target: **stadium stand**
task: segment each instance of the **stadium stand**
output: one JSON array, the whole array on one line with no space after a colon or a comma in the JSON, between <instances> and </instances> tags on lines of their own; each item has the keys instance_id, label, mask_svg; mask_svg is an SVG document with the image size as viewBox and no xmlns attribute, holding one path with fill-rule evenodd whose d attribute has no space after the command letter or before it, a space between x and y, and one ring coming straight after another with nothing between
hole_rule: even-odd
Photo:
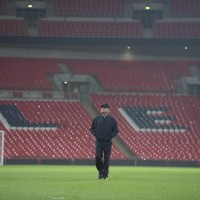
<instances>
[{"instance_id":1,"label":"stadium stand","mask_svg":"<svg viewBox=\"0 0 200 200\"><path fill-rule=\"evenodd\" d=\"M164 0L166 1L160 0L152 0L149 2L143 2L146 3L171 3L171 0ZM140 1L142 0L124 0L124 3L144 3Z\"/></svg>"},{"instance_id":2,"label":"stadium stand","mask_svg":"<svg viewBox=\"0 0 200 200\"><path fill-rule=\"evenodd\" d=\"M28 35L28 31L26 21L23 19L0 19L0 35L4 35L17 36L26 36Z\"/></svg>"},{"instance_id":3,"label":"stadium stand","mask_svg":"<svg viewBox=\"0 0 200 200\"><path fill-rule=\"evenodd\" d=\"M108 91L145 92L171 92L175 91L175 79L180 77L185 76L190 74L187 62L183 62L153 61L120 61L98 60L72 60L67 60L68 66L72 69L74 73L93 74L100 80L103 85Z\"/></svg>"},{"instance_id":4,"label":"stadium stand","mask_svg":"<svg viewBox=\"0 0 200 200\"><path fill-rule=\"evenodd\" d=\"M196 17L200 16L200 1L198 0L193 0L187 1L189 0L172 0L172 5L173 15L177 17Z\"/></svg>"},{"instance_id":5,"label":"stadium stand","mask_svg":"<svg viewBox=\"0 0 200 200\"><path fill-rule=\"evenodd\" d=\"M159 160L198 160L200 157L199 144L200 146L200 137L198 133L199 125L200 102L198 97L190 96L173 96L169 95L165 96L152 94L153 95L143 95L121 94L118 95L114 94L93 94L92 99L94 106L98 107L101 102L108 102L111 106L112 114L114 115L119 123L119 128L120 136L126 145L138 156L142 159ZM159 120L159 117L170 116L174 119L170 122L165 119L164 122L160 122L162 125L165 124L165 128L157 124L156 127L151 127L144 123L149 121L143 118L142 124L144 127L138 130L132 124L136 120L136 117L131 118L127 118L119 111L125 107L129 107L132 112L134 112L134 107L138 107L138 112L145 108L151 111L150 116L154 116L155 120ZM186 130L182 130L183 126L188 128ZM160 116L158 111L162 111ZM178 127L175 130L173 126ZM155 114L156 108L157 112Z\"/></svg>"},{"instance_id":6,"label":"stadium stand","mask_svg":"<svg viewBox=\"0 0 200 200\"><path fill-rule=\"evenodd\" d=\"M107 16L122 16L123 14L123 0L100 0L102 1L94 0L84 0L86 1L78 0L54 0L54 2L56 10L57 15L64 16L102 16L100 17Z\"/></svg>"},{"instance_id":7,"label":"stadium stand","mask_svg":"<svg viewBox=\"0 0 200 200\"><path fill-rule=\"evenodd\" d=\"M196 97L185 96L145 95L113 95L108 93L104 95L92 94L92 100L96 108L103 102L109 102L112 106L112 113L116 116L119 123L120 132L120 136L123 141L132 152L141 159L159 160L195 160L199 159L198 147L200 138L196 134L199 127L198 124L200 104ZM84 147L81 151L78 146L84 146L87 141L83 138L89 139L88 130L91 120L87 113L81 105L80 101L76 101L24 100L0 100L1 118L1 129L6 131L6 143L7 149L4 154L6 158L26 157L36 159L45 159L49 158L62 159L69 159L73 158L80 159L92 159L94 154L94 147L92 143L88 145L88 152ZM83 74L94 74L109 91L114 91L121 92L128 91L147 92L151 91L164 92L175 91L174 79L186 75L190 75L188 66L191 62L165 61L126 61L100 60L66 59L61 61L70 67L74 73ZM22 98L21 90L29 88L34 91L35 85L31 83L31 79L42 74L47 81L47 75L61 72L58 63L61 60L53 59L7 58L0 58L1 67L1 87L14 90L14 98ZM112 159L117 159L126 160L127 158L115 146L114 148ZM12 88L10 83L2 81L6 77L11 77L7 80L15 80L15 87ZM144 113L149 112L151 114L157 110L157 115L151 117L153 120L148 121L148 116ZM43 98L52 98L51 92L43 91ZM52 88L41 83L40 89ZM22 77L26 77L28 82L20 83ZM10 149L16 141L17 145L15 150ZM12 79L13 76L18 74L19 79ZM134 124L129 124L131 118ZM163 112L163 115L159 115L158 112ZM72 149L69 145L75 145ZM138 77L145 77L139 80ZM152 140L154 143L150 146ZM78 113L80 108L81 114ZM125 117L122 112L126 113ZM90 141L94 142L90 137ZM187 141L186 145L183 141ZM30 145L30 149L26 148ZM191 102L188 106L188 101Z\"/></svg>"},{"instance_id":8,"label":"stadium stand","mask_svg":"<svg viewBox=\"0 0 200 200\"><path fill-rule=\"evenodd\" d=\"M153 29L155 38L156 37L171 37L175 38L186 37L190 37L194 38L196 37L200 37L200 22L183 22L179 21L175 22L169 21L158 21L154 23L154 27Z\"/></svg>"},{"instance_id":9,"label":"stadium stand","mask_svg":"<svg viewBox=\"0 0 200 200\"><path fill-rule=\"evenodd\" d=\"M142 35L142 26L140 22L139 21L131 22L116 22L94 21L72 21L44 20L40 20L39 27L39 32L40 36L51 36L72 37L141 37Z\"/></svg>"},{"instance_id":10,"label":"stadium stand","mask_svg":"<svg viewBox=\"0 0 200 200\"><path fill-rule=\"evenodd\" d=\"M94 155L94 140L89 131L91 120L88 114L84 109L79 101L47 101L43 100L39 101L11 100L0 100L1 120L5 122L4 125L0 123L1 130L5 131L5 159L16 158L34 158L32 159L40 158L45 159L49 158L56 159L93 159ZM115 146L112 155L112 159L127 159Z\"/></svg>"},{"instance_id":11,"label":"stadium stand","mask_svg":"<svg viewBox=\"0 0 200 200\"><path fill-rule=\"evenodd\" d=\"M41 0L33 1L34 9L27 9L27 2L20 1L17 8L15 1L0 0L0 37L4 40L4 36L13 36L16 42L22 36L26 36L27 41L12 45L9 40L2 42L1 51L5 55L4 47L9 49L8 56L31 56L38 48L48 49L44 54L49 58L26 58L0 57L0 105L0 130L5 131L5 159L72 159L94 160L94 139L89 132L91 116L97 114L97 109L102 102L110 103L111 113L117 120L119 125L119 137L112 153L112 160L121 160L136 159L144 161L149 160L180 161L200 161L200 138L199 134L200 124L200 101L198 97L186 95L188 88L195 89L190 85L182 85L185 95L177 95L177 80L188 75L192 83L194 77L199 80L199 58L191 54L196 50L191 47L190 55L177 52L180 57L167 53L173 45L169 46L168 50L160 53L152 48L152 54L145 53L145 46L152 47L146 41L153 43L174 41L178 38L187 39L193 38L196 42L200 35L200 22L198 18L200 14L200 0L153 0L149 1L133 0ZM54 91L51 78L56 74L69 75L72 81L74 74L83 75L93 75L92 79L99 87L93 86L94 92L90 97L90 89L86 88L87 84L82 85L81 81L74 82L77 88L83 90L76 93L72 90ZM111 57L105 57L112 60L104 60L105 54L103 47L108 52L107 46L93 46L89 43L85 46L81 43L91 38L111 39L118 49L108 53ZM121 38L124 46L130 41L133 46L139 47L139 51L135 50L129 52L131 61L125 60L124 54L119 53L121 46L117 46ZM68 40L80 41L81 46L66 45ZM25 19L16 18L18 8ZM123 148L124 152L128 149L129 157L125 156L119 149ZM146 11L144 5L152 5L151 10ZM24 54L27 46L31 51ZM59 97L53 94L63 92ZM176 44L182 47L185 42ZM87 94L80 96L88 89ZM40 15L41 9L45 16ZM51 58L54 51L55 58ZM191 63L195 64L191 70ZM152 25L146 26L145 22ZM37 44L32 45L35 40ZM32 56L37 57L38 53ZM61 46L60 41L64 41ZM102 93L98 93L99 88ZM49 52L49 46L52 48Z\"/></svg>"},{"instance_id":12,"label":"stadium stand","mask_svg":"<svg viewBox=\"0 0 200 200\"><path fill-rule=\"evenodd\" d=\"M18 90L26 90L30 89L33 90L49 90L53 89L51 84L48 80L48 76L57 73L61 73L61 70L58 65L56 60L50 59L42 59L20 58L0 58L0 67L1 65L0 72L0 87L1 89Z\"/></svg>"},{"instance_id":13,"label":"stadium stand","mask_svg":"<svg viewBox=\"0 0 200 200\"><path fill-rule=\"evenodd\" d=\"M6 8L6 1L5 0L1 0L0 3L0 14L5 14Z\"/></svg>"}]
</instances>

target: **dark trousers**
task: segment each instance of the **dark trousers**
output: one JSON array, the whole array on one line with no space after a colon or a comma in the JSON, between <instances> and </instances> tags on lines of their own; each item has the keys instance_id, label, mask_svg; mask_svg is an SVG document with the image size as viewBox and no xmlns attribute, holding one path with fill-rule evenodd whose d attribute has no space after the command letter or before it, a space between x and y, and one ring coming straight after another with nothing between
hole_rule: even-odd
<instances>
[{"instance_id":1,"label":"dark trousers","mask_svg":"<svg viewBox=\"0 0 200 200\"><path fill-rule=\"evenodd\" d=\"M95 157L96 167L99 172L99 174L106 175L108 175L109 171L109 166L111 151L112 145L112 141L106 142L105 142L96 141L96 153Z\"/></svg>"}]
</instances>

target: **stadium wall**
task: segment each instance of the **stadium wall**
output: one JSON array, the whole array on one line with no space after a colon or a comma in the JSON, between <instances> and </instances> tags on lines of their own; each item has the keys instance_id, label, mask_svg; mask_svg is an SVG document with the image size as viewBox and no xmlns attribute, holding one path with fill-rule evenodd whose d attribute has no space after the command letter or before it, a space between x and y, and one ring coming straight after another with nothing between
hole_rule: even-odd
<instances>
[{"instance_id":1,"label":"stadium wall","mask_svg":"<svg viewBox=\"0 0 200 200\"><path fill-rule=\"evenodd\" d=\"M173 167L200 167L200 163L197 161L192 161L172 160L143 160L137 159L139 160L111 160L111 166L137 166L154 166ZM95 164L94 160L85 160L65 159L42 159L34 158L36 159L24 158L17 158L15 159L8 159L4 160L4 164L9 165L19 165L23 164L28 165L95 165Z\"/></svg>"},{"instance_id":2,"label":"stadium wall","mask_svg":"<svg viewBox=\"0 0 200 200\"><path fill-rule=\"evenodd\" d=\"M0 36L0 42L1 46L0 49L0 53L1 57L21 57L44 58L75 58L119 60L140 60L138 59L147 60L188 60L186 61L193 60L200 61L199 52L200 38L154 38L156 39L148 38L79 38L75 37L70 38L62 37L38 37ZM186 44L190 48L187 52L184 48ZM126 47L130 47L129 49Z\"/></svg>"}]
</instances>

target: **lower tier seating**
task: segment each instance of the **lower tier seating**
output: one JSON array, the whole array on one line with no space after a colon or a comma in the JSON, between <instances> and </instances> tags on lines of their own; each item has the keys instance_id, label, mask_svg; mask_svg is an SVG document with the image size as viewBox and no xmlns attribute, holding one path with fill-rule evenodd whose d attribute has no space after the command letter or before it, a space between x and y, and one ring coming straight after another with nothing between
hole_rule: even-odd
<instances>
[{"instance_id":1,"label":"lower tier seating","mask_svg":"<svg viewBox=\"0 0 200 200\"><path fill-rule=\"evenodd\" d=\"M166 160L200 160L200 137L199 133L200 125L200 101L198 97L190 96L185 96L139 95L133 95L123 94L119 95L113 94L93 94L92 99L94 106L98 109L103 102L110 104L111 108L111 114L117 119L119 126L119 135L126 145L141 159Z\"/></svg>"},{"instance_id":2,"label":"lower tier seating","mask_svg":"<svg viewBox=\"0 0 200 200\"><path fill-rule=\"evenodd\" d=\"M0 130L5 130L5 149L4 154L5 158L27 158L74 159L94 159L95 150L94 143L94 139L89 130L92 120L84 109L79 101L56 101L40 100L42 101L34 100L30 101L26 100L0 100ZM126 157L114 146L111 159L126 159Z\"/></svg>"}]
</instances>

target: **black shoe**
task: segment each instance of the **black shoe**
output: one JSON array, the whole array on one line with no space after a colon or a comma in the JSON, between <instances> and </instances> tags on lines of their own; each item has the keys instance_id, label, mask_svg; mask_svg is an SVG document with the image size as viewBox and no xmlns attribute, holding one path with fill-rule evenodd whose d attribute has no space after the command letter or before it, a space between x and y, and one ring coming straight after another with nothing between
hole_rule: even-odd
<instances>
[{"instance_id":1,"label":"black shoe","mask_svg":"<svg viewBox=\"0 0 200 200\"><path fill-rule=\"evenodd\" d=\"M107 180L108 179L108 175L105 175L105 173L102 177L102 179Z\"/></svg>"},{"instance_id":2,"label":"black shoe","mask_svg":"<svg viewBox=\"0 0 200 200\"><path fill-rule=\"evenodd\" d=\"M100 175L99 173L98 178L98 179L102 179L103 178L101 173Z\"/></svg>"}]
</instances>

